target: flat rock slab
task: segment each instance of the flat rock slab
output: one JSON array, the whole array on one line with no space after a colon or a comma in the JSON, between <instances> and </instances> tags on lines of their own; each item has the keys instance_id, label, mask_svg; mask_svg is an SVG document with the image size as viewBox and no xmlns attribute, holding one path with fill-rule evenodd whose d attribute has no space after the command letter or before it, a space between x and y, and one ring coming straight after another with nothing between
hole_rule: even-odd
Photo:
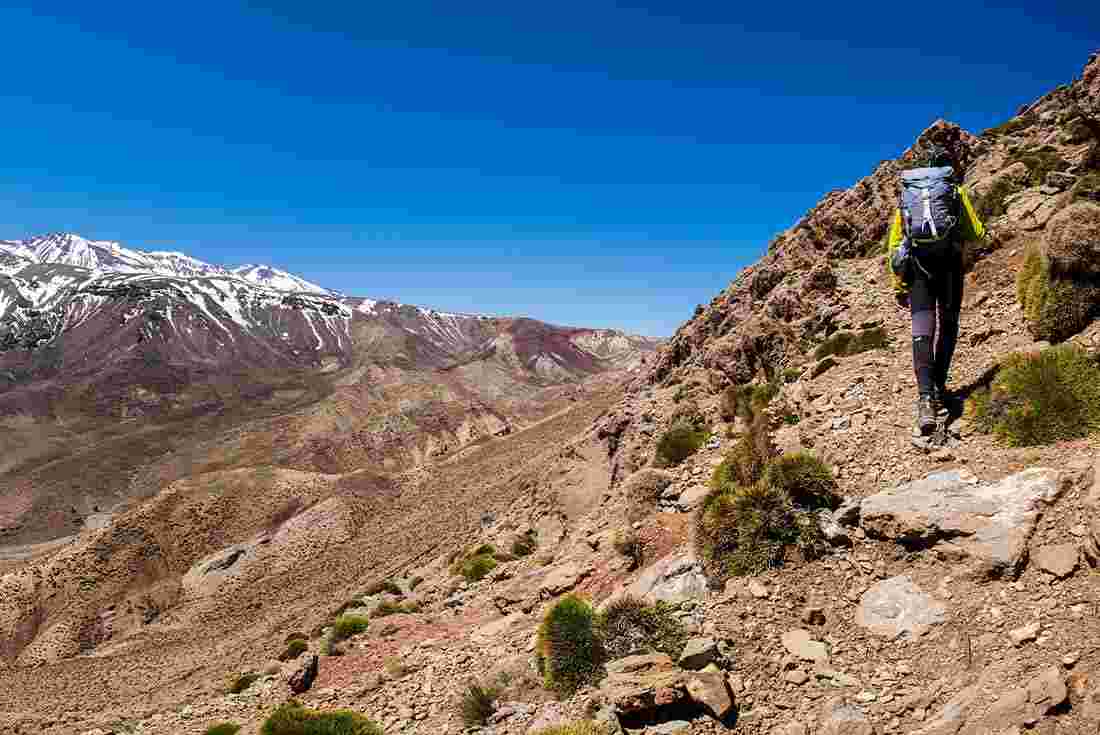
<instances>
[{"instance_id":1,"label":"flat rock slab","mask_svg":"<svg viewBox=\"0 0 1100 735\"><path fill-rule=\"evenodd\" d=\"M689 600L705 600L709 593L706 579L697 560L692 555L677 555L664 558L642 573L640 577L625 590L626 594L649 601L683 602Z\"/></svg>"},{"instance_id":2,"label":"flat rock slab","mask_svg":"<svg viewBox=\"0 0 1100 735\"><path fill-rule=\"evenodd\" d=\"M813 640L809 631L802 629L794 629L782 634L782 644L790 654L802 660L825 664L828 660L828 650L825 643Z\"/></svg>"},{"instance_id":3,"label":"flat rock slab","mask_svg":"<svg viewBox=\"0 0 1100 735\"><path fill-rule=\"evenodd\" d=\"M920 636L928 630L930 626L942 623L946 616L946 607L923 592L906 576L898 576L879 582L864 593L856 612L856 623L876 634L891 638Z\"/></svg>"},{"instance_id":4,"label":"flat rock slab","mask_svg":"<svg viewBox=\"0 0 1100 735\"><path fill-rule=\"evenodd\" d=\"M1031 468L995 483L981 483L969 472L958 470L936 473L914 482L865 498L861 505L861 524L874 537L896 540L906 545L924 548L942 546L971 560L975 571L986 576L1016 575L1027 559L1027 544L1045 507L1057 499L1064 489L1059 471L1046 468Z\"/></svg>"},{"instance_id":5,"label":"flat rock slab","mask_svg":"<svg viewBox=\"0 0 1100 735\"><path fill-rule=\"evenodd\" d=\"M1055 544L1041 546L1034 555L1034 561L1041 569L1059 578L1069 577L1077 567L1078 559L1078 549L1076 544Z\"/></svg>"}]
</instances>

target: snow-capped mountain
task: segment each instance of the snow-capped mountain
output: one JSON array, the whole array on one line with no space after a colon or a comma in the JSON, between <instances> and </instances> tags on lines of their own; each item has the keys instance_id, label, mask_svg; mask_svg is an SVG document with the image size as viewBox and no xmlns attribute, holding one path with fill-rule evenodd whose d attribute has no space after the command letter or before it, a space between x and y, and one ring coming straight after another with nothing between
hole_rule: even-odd
<instances>
[{"instance_id":1,"label":"snow-capped mountain","mask_svg":"<svg viewBox=\"0 0 1100 735\"><path fill-rule=\"evenodd\" d=\"M287 272L264 265L249 264L232 269L231 273L253 283L280 291L326 294L333 293L327 289Z\"/></svg>"}]
</instances>

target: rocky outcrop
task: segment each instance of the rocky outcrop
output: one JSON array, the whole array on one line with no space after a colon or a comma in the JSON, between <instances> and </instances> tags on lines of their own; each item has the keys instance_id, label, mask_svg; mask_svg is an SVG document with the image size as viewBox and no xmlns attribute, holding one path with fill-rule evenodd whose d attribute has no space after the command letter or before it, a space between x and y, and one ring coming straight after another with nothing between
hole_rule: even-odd
<instances>
[{"instance_id":1,"label":"rocky outcrop","mask_svg":"<svg viewBox=\"0 0 1100 735\"><path fill-rule=\"evenodd\" d=\"M607 676L602 683L598 695L602 701L613 707L622 722L634 724L646 724L671 719L668 713L674 713L695 707L723 723L729 723L736 715L734 698L722 673L706 671L696 672L680 670L665 653L626 657L607 664Z\"/></svg>"},{"instance_id":2,"label":"rocky outcrop","mask_svg":"<svg viewBox=\"0 0 1100 735\"><path fill-rule=\"evenodd\" d=\"M1035 467L994 483L982 483L969 473L959 470L937 473L920 480L865 498L861 506L862 526L873 537L891 539L913 548L936 548L945 554L958 556L970 562L973 570L987 576L1013 575L1020 571L1027 558L1028 542L1045 507L1056 500L1065 489L1059 471Z\"/></svg>"}]
</instances>

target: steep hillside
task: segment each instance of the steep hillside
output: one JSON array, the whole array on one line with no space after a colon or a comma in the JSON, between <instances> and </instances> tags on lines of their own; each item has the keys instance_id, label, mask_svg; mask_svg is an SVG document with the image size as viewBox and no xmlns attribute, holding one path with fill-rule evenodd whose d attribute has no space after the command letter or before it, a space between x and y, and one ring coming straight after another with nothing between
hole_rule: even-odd
<instances>
[{"instance_id":1,"label":"steep hillside","mask_svg":"<svg viewBox=\"0 0 1100 735\"><path fill-rule=\"evenodd\" d=\"M1013 448L961 405L996 380L1011 354L1036 355L1051 345L1028 278L1045 277L1040 302L1055 305L1061 340L1083 348L1092 371L1100 342L1094 262L1100 243L1091 215L1100 152L1100 56L1092 56L1080 79L1028 105L1009 121L978 136L938 121L912 147L847 190L832 192L685 324L623 390L611 374L568 387L552 417L442 453L427 452L405 472L384 476L361 469L401 453L402 427L454 420L432 411L436 389L487 406L494 391L511 397L516 365L556 375L556 367L635 362L623 339L513 320L506 330L438 314L415 346L397 347L416 309L350 301L352 353L327 398L234 441L250 463L274 446L281 467L238 470L159 467L155 494L63 545L13 560L0 583L0 628L4 634L0 725L19 733L204 733L214 722L233 721L248 735L291 696L320 713L343 707L375 719L387 733L535 734L550 726L594 718L596 732L617 735L741 732L756 735L1003 735L1100 731L1100 576L1100 440L1095 432ZM929 139L954 150L992 235L967 252L966 298L944 446L926 453L910 442L914 393L908 316L895 307L880 250L900 170ZM385 421L390 454L345 440L363 401L378 394L396 410ZM297 467L306 435L332 470ZM407 374L410 359L434 365L430 379ZM1041 395L1044 406L1080 411L1061 395ZM370 618L366 631L337 620L339 613ZM1033 424L1045 418L1028 403L1014 415ZM302 655L274 662L293 638Z\"/></svg>"}]
</instances>

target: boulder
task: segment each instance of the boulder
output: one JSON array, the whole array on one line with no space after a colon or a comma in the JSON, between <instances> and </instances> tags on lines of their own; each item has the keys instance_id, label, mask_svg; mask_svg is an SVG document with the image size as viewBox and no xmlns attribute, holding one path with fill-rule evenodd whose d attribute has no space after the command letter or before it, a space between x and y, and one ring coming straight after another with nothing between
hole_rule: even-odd
<instances>
[{"instance_id":1,"label":"boulder","mask_svg":"<svg viewBox=\"0 0 1100 735\"><path fill-rule=\"evenodd\" d=\"M1043 571L1047 572L1060 579L1070 576L1076 568L1078 563L1078 548L1076 544L1042 545L1034 554L1034 561Z\"/></svg>"},{"instance_id":2,"label":"boulder","mask_svg":"<svg viewBox=\"0 0 1100 735\"><path fill-rule=\"evenodd\" d=\"M720 658L718 645L714 638L707 637L691 638L686 643L678 661L680 667L689 670L701 670L709 664L717 662Z\"/></svg>"},{"instance_id":3,"label":"boulder","mask_svg":"<svg viewBox=\"0 0 1100 735\"><path fill-rule=\"evenodd\" d=\"M1078 202L1067 207L1050 219L1041 247L1042 253L1050 263L1052 271L1058 274L1077 274L1100 275L1100 205L1089 202Z\"/></svg>"},{"instance_id":4,"label":"boulder","mask_svg":"<svg viewBox=\"0 0 1100 735\"><path fill-rule=\"evenodd\" d=\"M856 612L856 623L876 634L890 638L909 637L918 637L926 632L930 626L943 623L947 612L945 606L923 592L906 576L897 576L877 583L863 594Z\"/></svg>"},{"instance_id":5,"label":"boulder","mask_svg":"<svg viewBox=\"0 0 1100 735\"><path fill-rule=\"evenodd\" d=\"M319 657L315 654L310 654L299 659L300 663L290 674L287 681L290 690L295 694L301 694L309 690L317 677L319 666Z\"/></svg>"},{"instance_id":6,"label":"boulder","mask_svg":"<svg viewBox=\"0 0 1100 735\"><path fill-rule=\"evenodd\" d=\"M648 601L682 602L688 600L704 600L708 595L707 581L700 566L694 556L686 554L665 557L643 572L637 580L626 588L625 593Z\"/></svg>"},{"instance_id":7,"label":"boulder","mask_svg":"<svg viewBox=\"0 0 1100 735\"><path fill-rule=\"evenodd\" d=\"M567 562L552 569L543 580L540 586L540 593L543 598L554 597L572 589L585 577L592 573L591 566L583 566L576 562Z\"/></svg>"},{"instance_id":8,"label":"boulder","mask_svg":"<svg viewBox=\"0 0 1100 735\"><path fill-rule=\"evenodd\" d=\"M939 547L946 552L969 558L973 572L986 576L1016 575L1027 557L1027 544L1043 511L1066 490L1060 473L1054 469L1032 468L992 483L981 483L966 470L953 470L932 474L920 480L865 498L861 505L861 525L872 537L892 539L911 547Z\"/></svg>"},{"instance_id":9,"label":"boulder","mask_svg":"<svg viewBox=\"0 0 1100 735\"><path fill-rule=\"evenodd\" d=\"M626 719L637 718L645 720L660 719L661 709L693 704L703 708L710 716L727 723L735 712L735 703L724 676L718 672L689 672L677 668L670 657L664 654L647 654L618 659L607 664L607 677L602 681L598 698L613 707L616 714Z\"/></svg>"},{"instance_id":10,"label":"boulder","mask_svg":"<svg viewBox=\"0 0 1100 735\"><path fill-rule=\"evenodd\" d=\"M982 719L977 731L998 732L1016 726L1031 726L1053 709L1065 702L1068 696L1068 690L1058 668L1052 666L1031 680L1025 687L1008 691L996 700Z\"/></svg>"}]
</instances>

